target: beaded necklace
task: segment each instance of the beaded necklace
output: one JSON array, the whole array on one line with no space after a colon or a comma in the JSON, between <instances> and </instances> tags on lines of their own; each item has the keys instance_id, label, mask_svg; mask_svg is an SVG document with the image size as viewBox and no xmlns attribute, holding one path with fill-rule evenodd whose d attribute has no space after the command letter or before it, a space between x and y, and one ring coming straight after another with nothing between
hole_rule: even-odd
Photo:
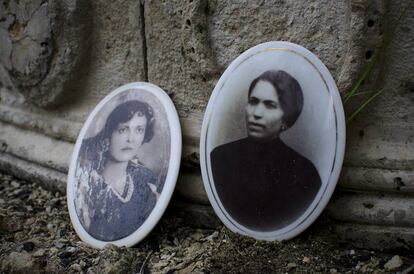
<instances>
[{"instance_id":1,"label":"beaded necklace","mask_svg":"<svg viewBox=\"0 0 414 274\"><path fill-rule=\"evenodd\" d=\"M127 187L127 192L125 196L126 197L124 197L117 192L112 186L108 184L109 187L119 200L124 203L129 202L132 196L134 189L134 185L131 176L128 174L126 177L126 183L125 187Z\"/></svg>"}]
</instances>

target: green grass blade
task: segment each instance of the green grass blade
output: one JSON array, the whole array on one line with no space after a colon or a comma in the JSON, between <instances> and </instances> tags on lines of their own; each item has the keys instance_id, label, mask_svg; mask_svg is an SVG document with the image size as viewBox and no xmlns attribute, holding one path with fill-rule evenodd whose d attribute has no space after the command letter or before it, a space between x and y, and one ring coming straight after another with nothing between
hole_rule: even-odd
<instances>
[{"instance_id":1,"label":"green grass blade","mask_svg":"<svg viewBox=\"0 0 414 274\"><path fill-rule=\"evenodd\" d=\"M371 71L375 63L377 62L379 54L378 53L379 50L376 50L374 54L371 61L366 65L363 71L354 84L351 89L345 97L344 100L344 104L356 93L361 85L362 82L366 79L368 75Z\"/></svg>"},{"instance_id":2,"label":"green grass blade","mask_svg":"<svg viewBox=\"0 0 414 274\"><path fill-rule=\"evenodd\" d=\"M346 122L348 123L354 119L368 104L384 91L384 89L381 89L369 98L360 106L353 112L347 120Z\"/></svg>"},{"instance_id":3,"label":"green grass blade","mask_svg":"<svg viewBox=\"0 0 414 274\"><path fill-rule=\"evenodd\" d=\"M355 93L354 92L353 96L365 95L373 93L375 91L363 91Z\"/></svg>"}]
</instances>

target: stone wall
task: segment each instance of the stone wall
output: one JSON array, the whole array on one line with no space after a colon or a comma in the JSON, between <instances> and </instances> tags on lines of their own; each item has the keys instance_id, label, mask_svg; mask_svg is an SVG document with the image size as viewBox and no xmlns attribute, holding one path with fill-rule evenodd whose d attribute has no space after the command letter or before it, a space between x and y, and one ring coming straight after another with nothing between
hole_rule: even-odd
<instances>
[{"instance_id":1,"label":"stone wall","mask_svg":"<svg viewBox=\"0 0 414 274\"><path fill-rule=\"evenodd\" d=\"M346 239L359 239L368 233L371 237L358 243L367 246L376 246L379 238L385 247L414 246L413 190L414 184L413 108L414 34L414 5L403 11L410 2L401 0L387 4L385 0L301 1L242 1L200 0L174 1L154 0L131 1L25 0L0 0L0 169L60 191L65 191L67 170L74 143L84 121L97 102L117 86L134 81L149 81L161 87L170 95L179 113L183 134L183 156L176 197L191 203L192 212L203 212L203 217L213 216L202 184L199 166L198 144L203 113L214 86L225 69L240 53L257 44L268 41L283 40L301 44L313 52L327 65L334 77L342 94L346 94L373 54L381 50L382 57L370 79L365 82L367 89L386 89L348 128L347 154L339 189L326 211L337 222L336 231ZM357 98L347 108L349 114L361 101Z\"/></svg>"}]
</instances>

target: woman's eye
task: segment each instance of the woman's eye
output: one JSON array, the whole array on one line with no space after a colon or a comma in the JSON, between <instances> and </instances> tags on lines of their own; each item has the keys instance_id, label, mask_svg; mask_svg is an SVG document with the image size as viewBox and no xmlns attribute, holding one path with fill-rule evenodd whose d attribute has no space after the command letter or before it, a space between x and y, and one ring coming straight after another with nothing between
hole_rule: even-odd
<instances>
[{"instance_id":1,"label":"woman's eye","mask_svg":"<svg viewBox=\"0 0 414 274\"><path fill-rule=\"evenodd\" d=\"M273 102L265 102L265 107L269 109L276 109L278 108L278 104L277 104Z\"/></svg>"},{"instance_id":2,"label":"woman's eye","mask_svg":"<svg viewBox=\"0 0 414 274\"><path fill-rule=\"evenodd\" d=\"M259 101L255 98L253 97L251 97L250 99L249 97L248 104L253 105L257 105Z\"/></svg>"},{"instance_id":3,"label":"woman's eye","mask_svg":"<svg viewBox=\"0 0 414 274\"><path fill-rule=\"evenodd\" d=\"M118 133L123 134L126 130L126 128L119 128L118 131Z\"/></svg>"},{"instance_id":4,"label":"woman's eye","mask_svg":"<svg viewBox=\"0 0 414 274\"><path fill-rule=\"evenodd\" d=\"M141 134L144 133L145 129L146 128L137 128L137 132Z\"/></svg>"}]
</instances>

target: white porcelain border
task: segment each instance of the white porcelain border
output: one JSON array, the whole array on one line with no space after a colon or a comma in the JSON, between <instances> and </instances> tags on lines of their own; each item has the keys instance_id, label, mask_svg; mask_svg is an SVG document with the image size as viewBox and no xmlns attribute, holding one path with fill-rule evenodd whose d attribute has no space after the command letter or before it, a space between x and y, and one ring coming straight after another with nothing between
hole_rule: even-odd
<instances>
[{"instance_id":1,"label":"white porcelain border","mask_svg":"<svg viewBox=\"0 0 414 274\"><path fill-rule=\"evenodd\" d=\"M156 85L144 82L135 82L121 86L109 94L96 106L87 119L78 137L72 156L69 170L67 188L67 203L71 220L76 232L83 241L91 246L98 248L103 248L106 244L111 243L118 246L132 246L139 242L147 236L156 225L162 216L166 209L172 196L176 183L180 165L182 146L182 140L181 129L178 115L173 103L167 94L160 88ZM75 210L74 199L74 177L76 169L76 164L81 144L86 132L94 118L106 103L119 94L132 89L142 89L154 95L164 107L170 128L170 158L168 170L163 189L159 198L153 210L145 222L132 234L124 238L114 241L109 242L98 240L89 235L80 222L77 214Z\"/></svg>"},{"instance_id":2,"label":"white porcelain border","mask_svg":"<svg viewBox=\"0 0 414 274\"><path fill-rule=\"evenodd\" d=\"M222 75L215 87L211 96L204 116L200 139L200 161L204 186L214 210L222 222L232 231L238 233L262 240L286 240L294 237L302 232L312 224L316 220L328 203L337 184L342 166L344 156L346 131L345 126L345 119L342 101L334 80L326 67L313 53L301 46L288 42L277 41L260 44L244 52L232 62ZM336 135L335 156L332 165L332 169L327 184L322 184L320 192L322 197L311 205L312 208L308 208L301 218L300 222L287 229L281 229L269 232L263 232L251 230L237 223L226 211L221 203L215 190L214 184L209 166L209 158L207 148L208 131L215 103L219 96L222 88L226 81L236 69L237 67L250 58L262 52L270 51L273 50L285 50L296 53L304 58L304 62L309 62L319 73L326 85L332 99L335 118Z\"/></svg>"}]
</instances>

